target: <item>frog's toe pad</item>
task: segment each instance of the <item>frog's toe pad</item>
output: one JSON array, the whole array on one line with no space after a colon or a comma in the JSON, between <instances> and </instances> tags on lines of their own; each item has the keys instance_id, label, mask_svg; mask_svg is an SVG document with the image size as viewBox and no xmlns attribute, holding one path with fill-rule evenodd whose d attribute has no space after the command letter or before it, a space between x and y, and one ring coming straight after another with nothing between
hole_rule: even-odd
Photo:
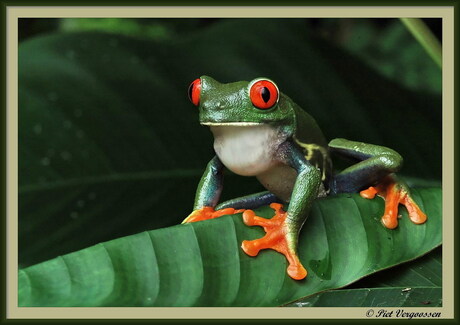
<instances>
[{"instance_id":1,"label":"frog's toe pad","mask_svg":"<svg viewBox=\"0 0 460 325\"><path fill-rule=\"evenodd\" d=\"M242 243L242 248L245 253L250 256L257 256L260 250L261 250L260 246L257 242L257 240L255 241L244 240Z\"/></svg>"},{"instance_id":2,"label":"frog's toe pad","mask_svg":"<svg viewBox=\"0 0 460 325\"><path fill-rule=\"evenodd\" d=\"M264 237L254 240L246 240L242 242L242 248L244 252L250 256L254 256L258 255L259 251L263 249L272 249L277 251L285 256L289 263L287 270L288 275L293 279L300 280L306 277L307 273L306 269L303 267L297 255L293 238L292 233L290 232L286 222L287 213L282 210L282 205L277 203L273 203L270 205L275 211L275 215L271 219L267 219L256 216L252 210L246 210L243 214L243 220L247 226L262 226L266 233Z\"/></svg>"},{"instance_id":3,"label":"frog's toe pad","mask_svg":"<svg viewBox=\"0 0 460 325\"><path fill-rule=\"evenodd\" d=\"M378 192L378 190L374 187L369 187L369 188L360 192L361 197L368 199L373 199Z\"/></svg>"},{"instance_id":4,"label":"frog's toe pad","mask_svg":"<svg viewBox=\"0 0 460 325\"><path fill-rule=\"evenodd\" d=\"M426 222L427 218L426 214L424 213L408 194L406 194L402 199L402 204L406 205L405 206L408 211L409 217L412 222L416 224L422 224Z\"/></svg>"},{"instance_id":5,"label":"frog's toe pad","mask_svg":"<svg viewBox=\"0 0 460 325\"><path fill-rule=\"evenodd\" d=\"M290 277L294 279L299 280L303 279L307 276L307 272L305 268L300 264L296 265L289 265L287 269L287 272Z\"/></svg>"},{"instance_id":6,"label":"frog's toe pad","mask_svg":"<svg viewBox=\"0 0 460 325\"><path fill-rule=\"evenodd\" d=\"M254 211L250 210L246 210L243 214L243 220L246 225L251 226L255 226L255 225L264 227L268 227L273 223L269 223L271 219L267 219L256 216Z\"/></svg>"}]
</instances>

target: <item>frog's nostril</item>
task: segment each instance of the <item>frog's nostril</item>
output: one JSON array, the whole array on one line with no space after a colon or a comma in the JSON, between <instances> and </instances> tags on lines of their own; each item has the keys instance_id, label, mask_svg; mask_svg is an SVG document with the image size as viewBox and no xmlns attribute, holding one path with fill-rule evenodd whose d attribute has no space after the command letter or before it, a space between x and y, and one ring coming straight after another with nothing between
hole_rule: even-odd
<instances>
[{"instance_id":1,"label":"frog's nostril","mask_svg":"<svg viewBox=\"0 0 460 325\"><path fill-rule=\"evenodd\" d=\"M217 111L225 109L226 105L224 101L203 101L203 104L202 102L201 106L204 111Z\"/></svg>"}]
</instances>

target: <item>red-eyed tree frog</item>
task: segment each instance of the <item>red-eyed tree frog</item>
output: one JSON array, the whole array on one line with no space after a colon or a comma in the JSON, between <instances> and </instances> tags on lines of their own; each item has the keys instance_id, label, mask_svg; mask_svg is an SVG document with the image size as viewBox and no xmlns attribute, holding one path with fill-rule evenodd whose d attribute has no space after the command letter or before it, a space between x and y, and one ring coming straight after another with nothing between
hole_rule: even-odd
<instances>
[{"instance_id":1,"label":"red-eyed tree frog","mask_svg":"<svg viewBox=\"0 0 460 325\"><path fill-rule=\"evenodd\" d=\"M392 230L398 226L398 207L401 203L407 208L410 220L416 224L423 224L427 218L411 197L408 186L398 179L394 173L400 169L403 159L397 152L386 147L342 139L335 139L327 143L315 120L287 96L280 92L276 84L268 78L257 78L250 82L244 81L222 84L207 76L203 76L190 83L189 98L194 105L198 106L200 123L209 127L214 136L214 149L216 154L209 162L198 186L193 211L182 223L189 223L237 213L243 213L243 222L250 226L262 226L267 233L263 238L242 242L242 248L249 256L256 256L261 249L273 249L285 255L289 264L287 272L290 277L297 280L305 279L307 272L298 258L298 234L308 215L314 199L331 194L359 192L363 198L371 199L378 195L385 199L385 211L381 219L383 226ZM256 177L267 191L233 199L219 204L223 183L223 171L224 167L239 175ZM337 173L333 173L330 154L343 155L355 159L357 163ZM250 209L270 204L276 215L271 219L266 219L258 216ZM287 205L287 210L283 211L283 205Z\"/></svg>"}]
</instances>

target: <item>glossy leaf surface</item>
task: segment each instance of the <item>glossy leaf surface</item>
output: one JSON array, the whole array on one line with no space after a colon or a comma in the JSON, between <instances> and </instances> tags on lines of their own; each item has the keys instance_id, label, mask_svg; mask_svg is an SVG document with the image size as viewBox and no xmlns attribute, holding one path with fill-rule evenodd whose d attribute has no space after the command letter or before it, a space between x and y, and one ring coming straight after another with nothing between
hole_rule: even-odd
<instances>
[{"instance_id":1,"label":"glossy leaf surface","mask_svg":"<svg viewBox=\"0 0 460 325\"><path fill-rule=\"evenodd\" d=\"M424 189L413 193L430 218L426 224L417 226L408 221L406 210L401 210L400 226L395 230L388 230L381 226L379 217L383 210L383 202L379 199L370 201L361 198L357 195L342 195L318 201L303 229L300 242L300 257L309 271L307 279L303 281L294 281L285 274L286 262L282 256L272 251L264 251L256 258L247 257L238 247L243 239L253 239L262 236L261 229L247 227L242 222L240 215L160 229L110 241L21 270L19 286L20 305L25 306L278 306L314 293L344 286L372 273L415 258L441 244L441 235L438 230L441 224L441 194L439 189ZM270 216L271 209L263 208L258 210L261 215ZM345 217L337 217L337 210Z\"/></svg>"}]
</instances>

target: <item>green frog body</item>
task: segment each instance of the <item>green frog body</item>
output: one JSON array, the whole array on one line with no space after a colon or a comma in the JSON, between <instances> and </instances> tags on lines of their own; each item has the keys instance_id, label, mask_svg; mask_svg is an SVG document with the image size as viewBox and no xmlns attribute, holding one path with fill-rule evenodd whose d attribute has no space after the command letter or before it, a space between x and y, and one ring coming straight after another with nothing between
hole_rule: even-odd
<instances>
[{"instance_id":1,"label":"green frog body","mask_svg":"<svg viewBox=\"0 0 460 325\"><path fill-rule=\"evenodd\" d=\"M261 249L273 249L285 255L289 264L287 272L290 277L297 280L305 278L307 273L298 256L298 236L315 199L329 194L359 192L363 197L371 199L378 195L385 199L385 211L381 220L384 226L390 229L396 228L398 224L398 204L404 204L408 210L410 219L417 224L425 223L426 216L412 199L407 185L397 179L395 174L402 166L402 157L395 151L386 147L342 139L334 139L328 143L316 122L311 116L280 91L272 80L265 78L222 84L207 76L202 76L189 86L189 97L193 104L198 106L200 123L209 127L214 136L214 150L216 154L209 162L198 186L193 211L182 223L194 222L242 212L245 224L263 226L267 234L262 238L250 241L243 241L242 248L249 256L256 256ZM256 177L264 187L266 191L219 203L223 185L223 173L224 167L239 175ZM331 153L355 159L357 163L338 173L332 173ZM269 204L275 211L275 215L271 220L256 216L252 209ZM287 210L283 211L283 205L288 205Z\"/></svg>"}]
</instances>

